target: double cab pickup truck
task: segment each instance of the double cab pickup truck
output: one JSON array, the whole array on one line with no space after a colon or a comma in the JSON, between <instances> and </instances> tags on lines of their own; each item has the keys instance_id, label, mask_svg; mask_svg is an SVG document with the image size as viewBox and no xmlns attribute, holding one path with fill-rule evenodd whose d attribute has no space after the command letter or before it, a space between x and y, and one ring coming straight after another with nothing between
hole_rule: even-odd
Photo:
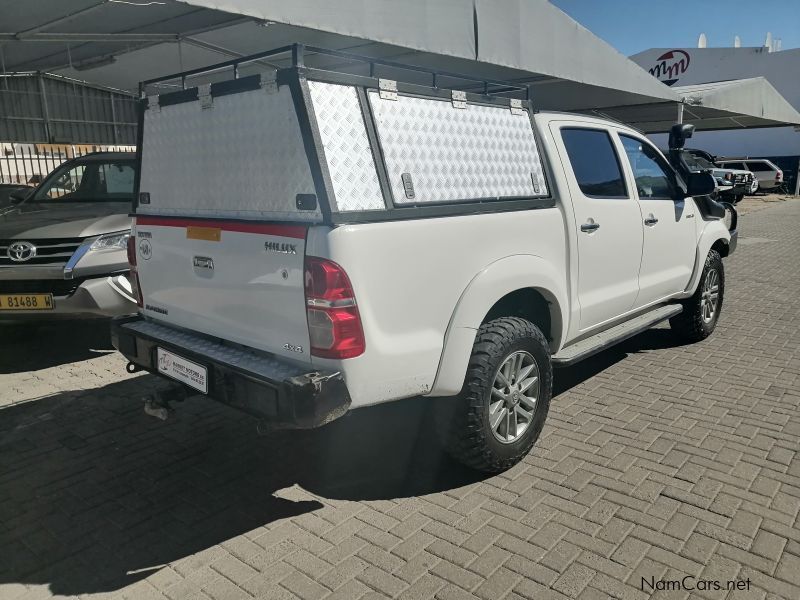
<instances>
[{"instance_id":1,"label":"double cab pickup truck","mask_svg":"<svg viewBox=\"0 0 800 600\"><path fill-rule=\"evenodd\" d=\"M301 45L230 62L239 77L158 95L143 96L141 164L129 254L140 314L112 321L112 340L129 361L128 371L146 370L174 381L188 395L202 394L249 412L273 428L316 428L361 407L418 396L429 397L447 451L465 464L490 473L506 469L526 456L542 430L552 393L553 367L569 365L665 320L684 340L700 341L713 332L722 310L725 285L723 261L736 247L735 219L726 227L726 209L709 198L716 185L708 171L693 171L680 161L680 150L692 126L675 126L668 160L642 133L615 122L583 115L536 111L521 89L515 98L485 93L510 84L462 80L464 89L448 90L419 80L422 69L412 71L412 82L305 67ZM245 75L245 62L277 59L291 51L292 61L276 71Z\"/></svg>"}]
</instances>

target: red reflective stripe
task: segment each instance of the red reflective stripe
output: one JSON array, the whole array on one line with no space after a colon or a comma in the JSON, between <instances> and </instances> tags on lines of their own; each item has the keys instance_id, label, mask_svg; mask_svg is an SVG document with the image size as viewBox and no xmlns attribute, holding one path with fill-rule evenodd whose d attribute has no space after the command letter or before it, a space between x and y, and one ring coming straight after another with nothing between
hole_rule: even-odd
<instances>
[{"instance_id":1,"label":"red reflective stripe","mask_svg":"<svg viewBox=\"0 0 800 600\"><path fill-rule=\"evenodd\" d=\"M290 225L257 223L213 220L147 216L136 216L136 224L143 226L184 227L188 226L215 228L227 231L264 234L290 238L305 239L307 227L299 225Z\"/></svg>"}]
</instances>

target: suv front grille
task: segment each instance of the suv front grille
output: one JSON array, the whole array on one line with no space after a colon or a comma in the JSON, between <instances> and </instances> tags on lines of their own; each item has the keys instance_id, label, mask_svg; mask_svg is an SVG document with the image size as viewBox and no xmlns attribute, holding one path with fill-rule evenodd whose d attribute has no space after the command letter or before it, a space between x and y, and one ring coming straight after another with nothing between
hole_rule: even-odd
<instances>
[{"instance_id":1,"label":"suv front grille","mask_svg":"<svg viewBox=\"0 0 800 600\"><path fill-rule=\"evenodd\" d=\"M77 289L83 281L82 279L73 279L69 280L10 280L8 281L0 280L0 295L7 294L21 294L50 293L57 297L63 297L72 295Z\"/></svg>"},{"instance_id":2,"label":"suv front grille","mask_svg":"<svg viewBox=\"0 0 800 600\"><path fill-rule=\"evenodd\" d=\"M0 266L23 266L32 265L55 266L63 266L82 243L82 238L24 239L20 238L11 240L0 240ZM33 258L19 262L11 260L9 253L9 248L13 243L23 241L28 242L36 247L36 254Z\"/></svg>"}]
</instances>

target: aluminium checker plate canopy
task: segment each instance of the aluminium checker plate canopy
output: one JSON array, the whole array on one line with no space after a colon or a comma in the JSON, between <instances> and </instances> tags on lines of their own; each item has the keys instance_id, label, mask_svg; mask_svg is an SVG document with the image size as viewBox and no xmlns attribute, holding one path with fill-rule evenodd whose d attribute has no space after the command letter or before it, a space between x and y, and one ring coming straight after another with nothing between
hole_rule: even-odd
<instances>
[{"instance_id":1,"label":"aluminium checker plate canopy","mask_svg":"<svg viewBox=\"0 0 800 600\"><path fill-rule=\"evenodd\" d=\"M531 119L530 103L493 95L444 90L435 85L430 87L306 68L302 64L302 47L292 46L271 52L292 52L295 66L268 73L221 81L142 100L141 161L137 214L231 219L342 223L549 207L554 205ZM239 62L263 58L264 54L229 62L236 76ZM185 82L186 73L170 76Z\"/></svg>"}]
</instances>

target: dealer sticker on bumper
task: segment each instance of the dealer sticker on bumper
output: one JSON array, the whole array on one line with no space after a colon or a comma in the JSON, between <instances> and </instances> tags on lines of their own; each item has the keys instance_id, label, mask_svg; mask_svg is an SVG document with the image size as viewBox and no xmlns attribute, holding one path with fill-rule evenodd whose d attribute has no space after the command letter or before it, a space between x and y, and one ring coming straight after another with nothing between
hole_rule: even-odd
<instances>
[{"instance_id":1,"label":"dealer sticker on bumper","mask_svg":"<svg viewBox=\"0 0 800 600\"><path fill-rule=\"evenodd\" d=\"M173 353L165 350L159 347L157 351L158 372L168 376L204 393L208 393L207 369L203 366L188 360Z\"/></svg>"}]
</instances>

